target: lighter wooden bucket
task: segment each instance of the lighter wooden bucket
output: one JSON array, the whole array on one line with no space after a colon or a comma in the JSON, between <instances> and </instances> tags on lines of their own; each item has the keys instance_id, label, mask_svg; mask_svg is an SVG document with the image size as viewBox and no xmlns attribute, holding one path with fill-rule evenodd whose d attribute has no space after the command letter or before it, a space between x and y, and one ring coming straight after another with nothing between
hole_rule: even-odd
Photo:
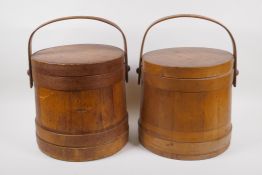
<instances>
[{"instance_id":1,"label":"lighter wooden bucket","mask_svg":"<svg viewBox=\"0 0 262 175\"><path fill-rule=\"evenodd\" d=\"M142 75L142 88L141 107L139 123L139 140L143 146L156 154L170 158L187 160L204 159L213 157L225 151L228 147L230 143L231 131L232 127L231 122L231 87L236 85L237 68L236 59L237 61L236 45L233 37L229 30L222 24L212 19L203 16L183 14L161 18L149 26L145 33L142 43L140 55L140 63L137 71L139 75L139 84L140 82L140 75ZM231 38L233 46L233 54L222 50L207 48L173 48L156 50L143 54L144 43L147 33L154 25L167 20L175 18L184 18L186 17L204 19L219 25L225 29Z\"/></svg>"}]
</instances>

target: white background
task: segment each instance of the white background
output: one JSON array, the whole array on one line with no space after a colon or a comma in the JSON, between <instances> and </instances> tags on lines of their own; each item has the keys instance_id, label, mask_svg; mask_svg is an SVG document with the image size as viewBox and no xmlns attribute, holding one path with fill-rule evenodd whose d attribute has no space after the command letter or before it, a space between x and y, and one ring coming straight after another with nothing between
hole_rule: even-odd
<instances>
[{"instance_id":1,"label":"white background","mask_svg":"<svg viewBox=\"0 0 262 175\"><path fill-rule=\"evenodd\" d=\"M262 62L262 0L256 0L165 0L143 0L78 0L64 1L46 0L41 1L33 0L0 0L0 134L0 175L19 174L62 174L66 175L79 174L172 174L219 174L262 174L262 168L262 90L261 66ZM92 15L106 18L115 22L122 28L126 35L128 43L130 65L132 69L129 75L131 80L127 85L127 90L130 131L130 138L128 144L118 153L105 159L88 162L75 163L61 161L50 158L39 151L35 141L34 116L35 118L34 91L29 86L28 76L26 75L27 65L27 43L30 33L40 24L54 18L72 15ZM225 153L213 159L198 161L183 161L173 160L158 156L146 150L138 143L137 126L139 107L140 88L136 83L137 76L135 70L138 64L139 51L142 37L147 26L155 20L161 17L179 13L193 13L208 16L222 22L232 31L237 43L240 74L238 78L238 87L233 89L233 98L232 115L233 131L231 147ZM179 19L165 22L154 27L148 36L145 49L147 51L160 48L182 46L201 46L232 50L230 39L222 28L211 23L194 19ZM34 39L33 46L34 51L44 48L62 44L83 43L101 43L114 45L122 48L121 35L111 27L101 23L92 21L75 20L51 25L40 31Z\"/></svg>"}]
</instances>

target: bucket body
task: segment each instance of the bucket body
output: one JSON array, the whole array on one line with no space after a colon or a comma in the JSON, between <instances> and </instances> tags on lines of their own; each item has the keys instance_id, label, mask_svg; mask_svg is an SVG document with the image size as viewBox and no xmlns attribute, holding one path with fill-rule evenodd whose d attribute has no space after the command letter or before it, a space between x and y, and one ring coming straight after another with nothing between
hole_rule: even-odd
<instances>
[{"instance_id":1,"label":"bucket body","mask_svg":"<svg viewBox=\"0 0 262 175\"><path fill-rule=\"evenodd\" d=\"M87 44L89 45L73 45L51 48L39 51L32 55L32 70L35 88L36 110L36 132L38 145L41 150L52 157L59 159L71 161L80 161L97 159L111 155L119 150L124 146L128 139L128 127L125 92L125 67L122 50L111 46ZM106 61L99 58L105 57L110 57ZM100 56L95 56L98 51Z\"/></svg>"},{"instance_id":2,"label":"bucket body","mask_svg":"<svg viewBox=\"0 0 262 175\"><path fill-rule=\"evenodd\" d=\"M149 52L143 55L142 82L142 90L141 109L139 123L139 140L146 148L155 153L170 158L187 160L204 159L213 157L225 151L229 147L232 126L231 125L231 93L233 77L233 56L229 53L221 50L201 48L172 48L170 49L165 49Z\"/></svg>"}]
</instances>

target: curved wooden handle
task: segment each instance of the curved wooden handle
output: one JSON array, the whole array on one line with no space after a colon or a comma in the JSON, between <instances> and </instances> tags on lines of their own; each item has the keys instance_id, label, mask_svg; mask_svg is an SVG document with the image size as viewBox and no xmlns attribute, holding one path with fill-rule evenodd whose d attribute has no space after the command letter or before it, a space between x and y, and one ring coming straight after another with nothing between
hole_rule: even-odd
<instances>
[{"instance_id":1,"label":"curved wooden handle","mask_svg":"<svg viewBox=\"0 0 262 175\"><path fill-rule=\"evenodd\" d=\"M53 23L66 20L77 19L86 19L99 21L110 25L117 29L121 34L123 38L124 43L125 59L126 70L125 71L126 82L128 82L128 72L130 69L129 65L128 67L127 47L127 43L126 38L123 32L119 26L112 22L106 19L98 17L90 16L71 16L67 17L64 17L55 19L47 22L39 26L34 30L30 36L28 43L28 56L29 68L28 72L27 72L30 78L30 85L31 89L33 85L32 68L31 60L32 52L32 40L34 35L37 31L43 27L52 23Z\"/></svg>"},{"instance_id":2,"label":"curved wooden handle","mask_svg":"<svg viewBox=\"0 0 262 175\"><path fill-rule=\"evenodd\" d=\"M231 39L233 48L234 64L234 75L233 84L235 88L236 86L236 76L238 75L237 64L237 53L236 44L232 34L231 33L224 25L217 21L213 19L203 16L191 14L177 14L179 15L174 15L161 18L152 23L147 29L144 34L141 46L140 54L139 67L137 68L138 78L138 84L140 84L141 75L142 59L144 47L144 45L147 34L151 28L155 25L159 23L170 19L179 18L196 18L206 20L217 24L225 29L229 35Z\"/></svg>"}]
</instances>

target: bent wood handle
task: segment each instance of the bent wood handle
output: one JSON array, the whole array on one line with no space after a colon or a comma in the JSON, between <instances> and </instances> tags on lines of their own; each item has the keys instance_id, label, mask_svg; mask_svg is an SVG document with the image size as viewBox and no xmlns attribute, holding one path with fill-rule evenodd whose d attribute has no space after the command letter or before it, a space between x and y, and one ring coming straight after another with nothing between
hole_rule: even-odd
<instances>
[{"instance_id":1,"label":"bent wood handle","mask_svg":"<svg viewBox=\"0 0 262 175\"><path fill-rule=\"evenodd\" d=\"M52 23L53 23L66 20L79 19L86 19L99 21L110 25L117 29L121 34L123 38L124 45L125 67L126 65L125 74L126 82L128 82L128 72L130 69L129 65L128 64L127 44L126 38L123 32L119 26L112 22L106 19L98 17L90 16L70 16L68 17L64 17L55 19L47 22L37 27L31 34L29 38L28 45L28 56L29 68L28 72L27 72L30 78L30 85L31 89L33 86L32 67L31 61L32 51L32 40L34 35L37 31L43 27Z\"/></svg>"},{"instance_id":2,"label":"bent wood handle","mask_svg":"<svg viewBox=\"0 0 262 175\"><path fill-rule=\"evenodd\" d=\"M155 25L159 23L170 19L179 18L196 18L206 20L217 24L226 30L229 35L231 39L233 48L234 66L234 73L233 84L235 88L236 86L236 76L238 75L237 64L237 53L236 44L232 34L231 33L224 25L217 21L213 19L203 16L191 14L177 14L179 15L174 15L161 18L152 23L147 29L144 34L141 46L140 55L139 66L136 71L137 71L138 75L138 84L140 84L141 77L142 59L144 47L145 40L148 33L151 28Z\"/></svg>"}]
</instances>

